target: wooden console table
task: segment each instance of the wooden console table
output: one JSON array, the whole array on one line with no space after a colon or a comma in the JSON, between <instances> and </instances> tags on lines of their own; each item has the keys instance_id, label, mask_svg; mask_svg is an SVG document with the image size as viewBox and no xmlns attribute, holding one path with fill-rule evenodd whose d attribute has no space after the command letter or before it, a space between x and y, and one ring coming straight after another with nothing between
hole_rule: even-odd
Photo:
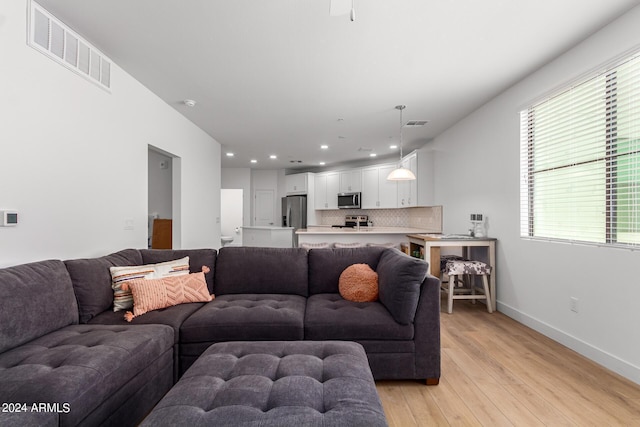
<instances>
[{"instance_id":1,"label":"wooden console table","mask_svg":"<svg viewBox=\"0 0 640 427\"><path fill-rule=\"evenodd\" d=\"M490 284L491 302L494 309L496 309L496 259L495 248L497 239L486 237L470 237L459 235L433 234L409 234L409 253L411 254L422 249L426 260L429 262L429 267L428 272L437 277L441 277L440 265L441 247L461 247L463 250L463 256L470 259L484 262L491 266L492 270L490 277ZM474 248L484 248L484 250L475 252Z\"/></svg>"}]
</instances>

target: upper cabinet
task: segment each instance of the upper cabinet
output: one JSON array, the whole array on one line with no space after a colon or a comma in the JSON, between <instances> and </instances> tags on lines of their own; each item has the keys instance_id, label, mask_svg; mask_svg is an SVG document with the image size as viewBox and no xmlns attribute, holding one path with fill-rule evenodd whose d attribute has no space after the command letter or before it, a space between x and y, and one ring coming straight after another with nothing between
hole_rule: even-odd
<instances>
[{"instance_id":1,"label":"upper cabinet","mask_svg":"<svg viewBox=\"0 0 640 427\"><path fill-rule=\"evenodd\" d=\"M434 156L432 150L420 149L407 154L402 160L402 166L411 170L418 179L410 181L387 181L388 174L398 166L397 162L370 166L350 170L323 172L315 174L309 173L290 175L286 176L286 188L287 194L307 194L311 205L317 210L337 209L337 193L361 192L361 209L378 209L401 208L434 205L433 168Z\"/></svg>"},{"instance_id":2,"label":"upper cabinet","mask_svg":"<svg viewBox=\"0 0 640 427\"><path fill-rule=\"evenodd\" d=\"M368 167L362 169L362 192L361 207L364 209L375 209L394 208L398 207L397 201L398 189L397 182L393 181L389 181L386 179L388 175L396 166L393 164Z\"/></svg>"},{"instance_id":3,"label":"upper cabinet","mask_svg":"<svg viewBox=\"0 0 640 427\"><path fill-rule=\"evenodd\" d=\"M301 173L299 174L285 175L285 186L287 195L303 195L308 193L308 187L309 173Z\"/></svg>"},{"instance_id":4,"label":"upper cabinet","mask_svg":"<svg viewBox=\"0 0 640 427\"><path fill-rule=\"evenodd\" d=\"M339 191L339 176L338 172L328 172L324 173L319 173L315 175L315 201L314 205L316 210L331 209L337 209L337 195Z\"/></svg>"},{"instance_id":5,"label":"upper cabinet","mask_svg":"<svg viewBox=\"0 0 640 427\"><path fill-rule=\"evenodd\" d=\"M362 192L362 169L352 169L354 170L343 171L339 172L339 192L343 193L352 192Z\"/></svg>"},{"instance_id":6,"label":"upper cabinet","mask_svg":"<svg viewBox=\"0 0 640 427\"><path fill-rule=\"evenodd\" d=\"M418 206L418 183L420 180L420 176L418 166L418 155L415 151L403 158L401 163L403 167L412 171L417 178L416 180L406 181L398 181L397 186L397 207L401 208L408 207Z\"/></svg>"}]
</instances>

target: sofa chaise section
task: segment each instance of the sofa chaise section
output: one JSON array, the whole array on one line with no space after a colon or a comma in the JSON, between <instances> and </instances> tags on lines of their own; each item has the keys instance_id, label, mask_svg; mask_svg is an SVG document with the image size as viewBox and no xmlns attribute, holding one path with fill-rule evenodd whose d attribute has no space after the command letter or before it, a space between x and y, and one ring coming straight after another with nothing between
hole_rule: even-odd
<instances>
[{"instance_id":1,"label":"sofa chaise section","mask_svg":"<svg viewBox=\"0 0 640 427\"><path fill-rule=\"evenodd\" d=\"M0 270L0 326L0 402L20 404L20 411L0 412L0 426L78 425L133 425L139 422L172 385L173 357L173 329L162 325L147 325L136 330L132 326L88 325L78 324L79 315L72 284L64 264L60 261L41 261Z\"/></svg>"}]
</instances>

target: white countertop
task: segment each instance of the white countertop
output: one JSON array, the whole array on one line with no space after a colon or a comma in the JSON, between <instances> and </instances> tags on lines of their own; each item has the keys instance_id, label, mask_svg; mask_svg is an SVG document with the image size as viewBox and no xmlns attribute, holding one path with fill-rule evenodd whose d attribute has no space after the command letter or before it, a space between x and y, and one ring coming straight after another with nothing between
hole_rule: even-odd
<instances>
[{"instance_id":1,"label":"white countertop","mask_svg":"<svg viewBox=\"0 0 640 427\"><path fill-rule=\"evenodd\" d=\"M240 228L245 229L251 229L270 230L291 230L294 228L292 227L269 226L243 226Z\"/></svg>"},{"instance_id":2,"label":"white countertop","mask_svg":"<svg viewBox=\"0 0 640 427\"><path fill-rule=\"evenodd\" d=\"M360 227L360 229L354 228L334 228L330 226L312 226L306 229L300 229L296 231L296 234L305 235L341 235L364 234L400 234L404 235L409 234L417 234L428 233L431 231L424 229L406 227Z\"/></svg>"}]
</instances>

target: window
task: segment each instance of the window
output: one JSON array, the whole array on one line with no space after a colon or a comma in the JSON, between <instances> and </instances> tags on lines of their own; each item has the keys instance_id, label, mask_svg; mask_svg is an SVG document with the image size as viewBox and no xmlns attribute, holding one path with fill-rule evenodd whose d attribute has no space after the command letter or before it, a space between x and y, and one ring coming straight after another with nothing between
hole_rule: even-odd
<instances>
[{"instance_id":1,"label":"window","mask_svg":"<svg viewBox=\"0 0 640 427\"><path fill-rule=\"evenodd\" d=\"M534 105L521 112L521 236L529 238L600 244L628 247L640 247L640 52L615 66Z\"/></svg>"}]
</instances>

